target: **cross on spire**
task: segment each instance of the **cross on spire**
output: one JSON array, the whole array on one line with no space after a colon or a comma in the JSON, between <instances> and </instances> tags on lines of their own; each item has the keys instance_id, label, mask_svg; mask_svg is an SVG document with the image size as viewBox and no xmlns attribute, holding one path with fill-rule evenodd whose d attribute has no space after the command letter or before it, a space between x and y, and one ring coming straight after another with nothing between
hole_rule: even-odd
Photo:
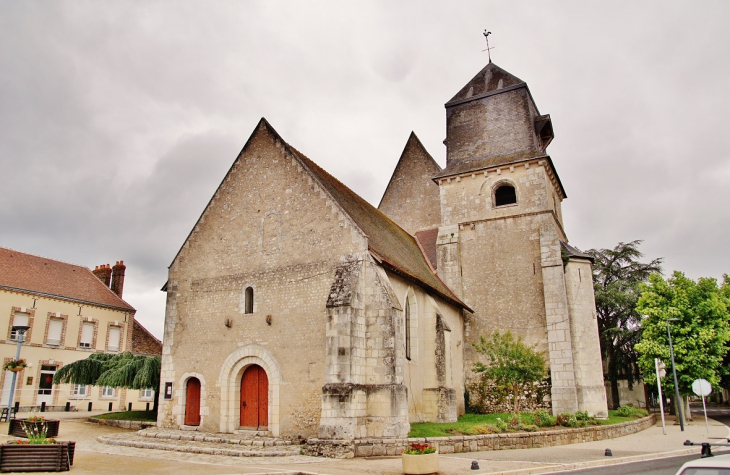
<instances>
[{"instance_id":1,"label":"cross on spire","mask_svg":"<svg viewBox=\"0 0 730 475\"><path fill-rule=\"evenodd\" d=\"M488 37L491 33L491 31L487 31L486 28L483 33L484 36L486 40L487 46L488 47L484 50L481 51L487 51L488 53L489 62L491 65L491 55L490 50L495 48L493 47L489 48Z\"/></svg>"}]
</instances>

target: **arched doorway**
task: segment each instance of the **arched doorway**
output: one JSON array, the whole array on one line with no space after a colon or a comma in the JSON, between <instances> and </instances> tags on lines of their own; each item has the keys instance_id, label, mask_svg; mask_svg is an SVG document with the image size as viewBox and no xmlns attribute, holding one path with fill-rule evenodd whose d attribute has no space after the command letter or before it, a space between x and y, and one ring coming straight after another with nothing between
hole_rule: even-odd
<instances>
[{"instance_id":1,"label":"arched doorway","mask_svg":"<svg viewBox=\"0 0 730 475\"><path fill-rule=\"evenodd\" d=\"M240 398L240 426L245 429L262 430L268 429L268 378L264 369L260 366L252 364L245 369L241 379Z\"/></svg>"},{"instance_id":2,"label":"arched doorway","mask_svg":"<svg viewBox=\"0 0 730 475\"><path fill-rule=\"evenodd\" d=\"M200 382L197 378L193 377L187 381L186 388L185 420L183 424L190 426L200 426L200 400L201 386Z\"/></svg>"}]
</instances>

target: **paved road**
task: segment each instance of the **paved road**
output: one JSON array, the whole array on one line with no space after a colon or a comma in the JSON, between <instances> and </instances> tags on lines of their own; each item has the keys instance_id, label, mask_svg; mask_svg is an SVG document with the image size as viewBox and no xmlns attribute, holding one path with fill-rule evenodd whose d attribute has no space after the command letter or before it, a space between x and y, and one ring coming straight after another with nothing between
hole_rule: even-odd
<instances>
[{"instance_id":1,"label":"paved road","mask_svg":"<svg viewBox=\"0 0 730 475\"><path fill-rule=\"evenodd\" d=\"M698 453L694 455L675 457L642 462L638 462L565 472L569 474L602 475L629 475L633 474L652 475L674 475L682 464L695 459L699 458L699 448ZM717 406L707 407L707 416L730 427L730 408ZM694 423L704 423L704 413L701 405L692 405L692 411ZM724 448L721 447L713 449L713 453L717 455L730 453L730 448ZM725 443L726 439L714 437L709 442L714 442Z\"/></svg>"}]
</instances>

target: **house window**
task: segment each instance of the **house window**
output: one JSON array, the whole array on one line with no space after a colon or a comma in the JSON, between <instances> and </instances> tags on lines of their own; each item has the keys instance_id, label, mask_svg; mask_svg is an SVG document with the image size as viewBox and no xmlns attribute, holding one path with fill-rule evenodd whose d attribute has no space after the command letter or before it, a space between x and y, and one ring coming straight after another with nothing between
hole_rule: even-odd
<instances>
[{"instance_id":1,"label":"house window","mask_svg":"<svg viewBox=\"0 0 730 475\"><path fill-rule=\"evenodd\" d=\"M117 326L111 326L109 330L109 334L108 341L107 350L111 352L115 352L119 351L120 340L121 332L121 328Z\"/></svg>"},{"instance_id":2,"label":"house window","mask_svg":"<svg viewBox=\"0 0 730 475\"><path fill-rule=\"evenodd\" d=\"M13 316L12 326L29 326L30 319L30 315L26 313L15 313ZM15 330L11 330L10 339L16 341L17 341L18 337L18 332ZM27 333L24 337L24 341L28 340Z\"/></svg>"},{"instance_id":3,"label":"house window","mask_svg":"<svg viewBox=\"0 0 730 475\"><path fill-rule=\"evenodd\" d=\"M151 388L148 388L140 390L140 399L147 399L151 400L154 399L154 390Z\"/></svg>"},{"instance_id":4,"label":"house window","mask_svg":"<svg viewBox=\"0 0 730 475\"><path fill-rule=\"evenodd\" d=\"M251 287L247 287L245 291L245 314L249 314L253 313L254 293L253 288Z\"/></svg>"},{"instance_id":5,"label":"house window","mask_svg":"<svg viewBox=\"0 0 730 475\"><path fill-rule=\"evenodd\" d=\"M101 396L105 398L113 398L115 395L115 388L106 386L102 387L102 391Z\"/></svg>"},{"instance_id":6,"label":"house window","mask_svg":"<svg viewBox=\"0 0 730 475\"><path fill-rule=\"evenodd\" d=\"M496 207L501 206L517 203L516 191L514 186L508 184L504 184L495 189L494 199Z\"/></svg>"},{"instance_id":7,"label":"house window","mask_svg":"<svg viewBox=\"0 0 730 475\"><path fill-rule=\"evenodd\" d=\"M85 385L74 384L73 387L72 391L72 395L78 398L82 398L87 396L88 392L88 387L89 386Z\"/></svg>"},{"instance_id":8,"label":"house window","mask_svg":"<svg viewBox=\"0 0 730 475\"><path fill-rule=\"evenodd\" d=\"M64 322L62 319L54 318L50 318L49 323L46 344L51 345L57 346L61 344L61 338L63 327Z\"/></svg>"},{"instance_id":9,"label":"house window","mask_svg":"<svg viewBox=\"0 0 730 475\"><path fill-rule=\"evenodd\" d=\"M79 346L81 348L91 348L93 343L94 328L94 324L90 322L83 322L81 330L81 334Z\"/></svg>"}]
</instances>

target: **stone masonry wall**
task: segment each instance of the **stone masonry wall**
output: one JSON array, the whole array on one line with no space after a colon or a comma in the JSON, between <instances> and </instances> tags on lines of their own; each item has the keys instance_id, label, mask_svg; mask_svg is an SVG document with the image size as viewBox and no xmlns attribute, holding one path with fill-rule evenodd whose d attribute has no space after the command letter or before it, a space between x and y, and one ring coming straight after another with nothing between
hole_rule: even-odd
<instances>
[{"instance_id":1,"label":"stone masonry wall","mask_svg":"<svg viewBox=\"0 0 730 475\"><path fill-rule=\"evenodd\" d=\"M270 426L276 428L274 435L315 435L319 426L321 390L325 383L325 306L340 256L352 252L366 252L367 241L272 133L261 125L251 137L170 267L161 381L163 389L166 382L172 382L175 390L172 400L160 399L159 424L163 427L179 427L184 421L186 380L193 376L201 380L201 431L226 432L238 427L237 386L246 364L254 364L271 368L270 385L269 398ZM237 354L247 355L240 365L233 362L226 368L238 368L234 374L224 374L224 361ZM254 294L253 313L245 313L244 296L246 287L252 287Z\"/></svg>"},{"instance_id":2,"label":"stone masonry wall","mask_svg":"<svg viewBox=\"0 0 730 475\"><path fill-rule=\"evenodd\" d=\"M575 259L571 258L565 269L566 290L571 322L571 331L576 388L579 407L598 417L608 417L608 411L607 400L602 371L596 371L596 367L601 367L600 343L596 317L595 300L593 287L591 262L586 259Z\"/></svg>"},{"instance_id":3,"label":"stone masonry wall","mask_svg":"<svg viewBox=\"0 0 730 475\"><path fill-rule=\"evenodd\" d=\"M441 222L439 196L439 187L431 180L441 169L425 149L413 132L408 141L380 203L379 209L391 219L408 232L413 235L416 231L438 227Z\"/></svg>"}]
</instances>

